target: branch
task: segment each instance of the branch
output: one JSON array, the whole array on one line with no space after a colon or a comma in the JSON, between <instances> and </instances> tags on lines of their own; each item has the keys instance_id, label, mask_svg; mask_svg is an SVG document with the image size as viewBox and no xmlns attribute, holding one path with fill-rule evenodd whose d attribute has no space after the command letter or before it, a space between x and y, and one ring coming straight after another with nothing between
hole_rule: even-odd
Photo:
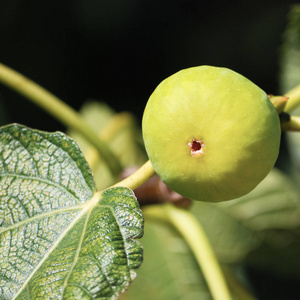
<instances>
[{"instance_id":1,"label":"branch","mask_svg":"<svg viewBox=\"0 0 300 300\"><path fill-rule=\"evenodd\" d=\"M122 187L127 187L133 190L137 189L139 187L153 176L155 175L155 171L152 166L150 161L149 160L135 172L131 175L123 180L110 187L110 188L115 187L124 186Z\"/></svg>"},{"instance_id":2,"label":"branch","mask_svg":"<svg viewBox=\"0 0 300 300\"><path fill-rule=\"evenodd\" d=\"M118 176L121 171L121 166L119 160L103 141L102 142L92 128L90 128L77 112L58 98L34 82L19 73L0 63L0 82L22 95L42 108L63 124L81 133L91 144L95 146L101 156L111 172L114 176Z\"/></svg>"},{"instance_id":3,"label":"branch","mask_svg":"<svg viewBox=\"0 0 300 300\"><path fill-rule=\"evenodd\" d=\"M294 116L290 116L286 119L288 120L283 120L281 123L281 127L282 131L300 131L300 117Z\"/></svg>"},{"instance_id":4,"label":"branch","mask_svg":"<svg viewBox=\"0 0 300 300\"><path fill-rule=\"evenodd\" d=\"M216 258L211 246L201 225L195 217L187 210L178 208L169 204L167 204L162 206L154 205L144 209L145 216L152 217L169 221L178 231L189 246L194 255L205 278L214 300L230 300L232 299L223 274L222 273L221 268Z\"/></svg>"}]
</instances>

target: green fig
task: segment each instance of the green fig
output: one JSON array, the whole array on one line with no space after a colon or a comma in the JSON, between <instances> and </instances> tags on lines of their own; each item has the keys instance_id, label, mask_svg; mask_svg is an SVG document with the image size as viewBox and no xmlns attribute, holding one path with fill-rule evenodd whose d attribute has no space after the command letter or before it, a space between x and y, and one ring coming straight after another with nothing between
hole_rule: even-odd
<instances>
[{"instance_id":1,"label":"green fig","mask_svg":"<svg viewBox=\"0 0 300 300\"><path fill-rule=\"evenodd\" d=\"M274 165L278 156L281 133L279 116L267 95L262 89L243 76L229 69L210 66L200 66L182 70L169 77L160 83L149 98L143 116L142 124L143 136L147 153L155 171L166 185L183 196L190 199L215 202L234 199L246 194L256 187L269 172Z\"/></svg>"}]
</instances>

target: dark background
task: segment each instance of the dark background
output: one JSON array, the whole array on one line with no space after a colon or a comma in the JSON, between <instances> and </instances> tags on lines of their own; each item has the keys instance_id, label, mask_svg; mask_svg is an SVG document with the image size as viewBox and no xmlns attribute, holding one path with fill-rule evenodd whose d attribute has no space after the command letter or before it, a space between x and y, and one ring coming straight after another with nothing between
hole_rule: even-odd
<instances>
[{"instance_id":1,"label":"dark background","mask_svg":"<svg viewBox=\"0 0 300 300\"><path fill-rule=\"evenodd\" d=\"M40 84L78 110L86 99L98 99L106 102L117 111L129 110L135 114L140 122L145 104L149 96L160 81L178 70L193 66L206 64L231 68L252 80L268 93L278 94L278 83L280 47L290 5L298 1L273 1L261 0L245 1L149 0L31 0L0 0L0 61L17 70ZM17 122L35 128L51 131L64 130L64 127L37 107L8 89L0 85L0 123ZM249 269L249 274L255 285L260 299L286 299L287 288L291 296L287 299L298 299L292 288L297 287L297 283L283 278L274 278L270 275Z\"/></svg>"},{"instance_id":2,"label":"dark background","mask_svg":"<svg viewBox=\"0 0 300 300\"><path fill-rule=\"evenodd\" d=\"M238 1L156 0L54 0L48 1L0 0L0 61L28 76L77 109L89 98L105 101L118 111L128 110L134 112L139 121L148 97L159 82L180 69L203 64L228 67L248 77L269 93L277 94L277 81L279 69L278 60L283 31L286 24L286 15L292 2L287 0L277 1ZM18 122L36 128L48 130L64 129L61 125L32 104L1 87L0 92L0 101L4 103L6 111L4 122Z\"/></svg>"}]
</instances>

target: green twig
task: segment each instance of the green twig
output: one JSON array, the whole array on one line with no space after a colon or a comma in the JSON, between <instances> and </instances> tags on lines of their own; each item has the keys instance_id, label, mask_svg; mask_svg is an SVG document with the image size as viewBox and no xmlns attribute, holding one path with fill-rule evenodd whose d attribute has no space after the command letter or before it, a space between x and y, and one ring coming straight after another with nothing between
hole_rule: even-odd
<instances>
[{"instance_id":1,"label":"green twig","mask_svg":"<svg viewBox=\"0 0 300 300\"><path fill-rule=\"evenodd\" d=\"M232 299L223 275L220 267L211 246L201 225L198 221L188 210L180 209L172 205L165 205L165 211L171 222L174 226L184 238L188 244L200 266L212 295L215 300L230 300Z\"/></svg>"},{"instance_id":2,"label":"green twig","mask_svg":"<svg viewBox=\"0 0 300 300\"><path fill-rule=\"evenodd\" d=\"M0 82L11 88L42 108L66 126L72 128L80 133L95 147L114 176L118 176L121 171L121 166L119 160L103 141L102 142L92 128L90 128L77 112L58 98L34 82L8 67L0 63Z\"/></svg>"},{"instance_id":3,"label":"green twig","mask_svg":"<svg viewBox=\"0 0 300 300\"><path fill-rule=\"evenodd\" d=\"M284 121L281 122L281 127L282 131L300 131L300 117L292 116L290 116L288 120Z\"/></svg>"},{"instance_id":4,"label":"green twig","mask_svg":"<svg viewBox=\"0 0 300 300\"><path fill-rule=\"evenodd\" d=\"M144 165L140 167L137 171L128 177L114 185L111 187L118 187L120 186L127 187L133 190L139 187L140 186L153 176L155 175L155 171L152 166L150 161L148 160Z\"/></svg>"},{"instance_id":5,"label":"green twig","mask_svg":"<svg viewBox=\"0 0 300 300\"><path fill-rule=\"evenodd\" d=\"M160 207L154 206L146 209L146 214L154 210L154 214L165 219L167 218L185 239L193 253L207 281L208 285L215 300L232 300L220 267L204 231L199 223L193 215L189 211L177 208L172 205L165 205ZM134 190L145 182L155 174L155 172L149 160L143 166L130 176L111 187L124 186Z\"/></svg>"},{"instance_id":6,"label":"green twig","mask_svg":"<svg viewBox=\"0 0 300 300\"><path fill-rule=\"evenodd\" d=\"M226 278L228 285L233 293L237 298L237 299L248 300L257 300L244 286L242 283L237 280L235 276L232 275L228 268L223 266L222 269L223 272Z\"/></svg>"},{"instance_id":7,"label":"green twig","mask_svg":"<svg viewBox=\"0 0 300 300\"><path fill-rule=\"evenodd\" d=\"M189 246L193 253L202 271L214 300L230 300L232 299L223 274L209 242L203 229L197 219L187 210L181 209L169 204L159 206L158 205L145 208L144 211L145 216L157 218L170 221L173 226L177 229Z\"/></svg>"}]
</instances>

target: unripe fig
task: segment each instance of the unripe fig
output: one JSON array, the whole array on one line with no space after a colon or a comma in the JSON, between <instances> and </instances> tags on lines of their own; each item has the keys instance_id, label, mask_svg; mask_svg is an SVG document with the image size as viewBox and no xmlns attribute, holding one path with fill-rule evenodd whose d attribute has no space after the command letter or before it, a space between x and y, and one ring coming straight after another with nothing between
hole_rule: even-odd
<instances>
[{"instance_id":1,"label":"unripe fig","mask_svg":"<svg viewBox=\"0 0 300 300\"><path fill-rule=\"evenodd\" d=\"M250 192L269 172L274 165L278 156L281 132L278 114L265 92L252 82L241 75L229 69L209 66L199 66L180 71L161 82L150 97L145 109L142 122L143 136L147 153L156 172L170 188L187 198L198 200L217 202L237 198Z\"/></svg>"}]
</instances>

